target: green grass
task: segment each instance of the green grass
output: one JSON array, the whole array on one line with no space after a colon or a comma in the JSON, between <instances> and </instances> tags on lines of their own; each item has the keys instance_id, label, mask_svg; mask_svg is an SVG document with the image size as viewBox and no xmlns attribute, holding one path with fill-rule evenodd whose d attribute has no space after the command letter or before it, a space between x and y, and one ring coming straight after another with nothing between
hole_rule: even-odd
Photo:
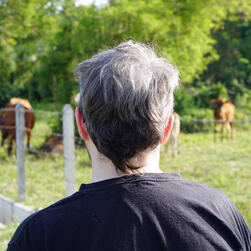
<instances>
[{"instance_id":1,"label":"green grass","mask_svg":"<svg viewBox=\"0 0 251 251\"><path fill-rule=\"evenodd\" d=\"M5 251L7 248L8 243L16 229L18 225L17 223L11 223L7 225L2 229L0 229L0 251Z\"/></svg>"},{"instance_id":2,"label":"green grass","mask_svg":"<svg viewBox=\"0 0 251 251\"><path fill-rule=\"evenodd\" d=\"M168 172L180 172L184 178L197 182L212 186L226 193L235 204L251 227L251 188L250 184L251 176L251 128L247 125L245 130L238 129L233 140L223 142L219 141L214 144L212 133L204 133L182 134L180 138L180 153L176 158L172 158L169 153L162 150L161 155L161 161L160 165L163 171ZM33 155L26 154L26 200L22 203L35 209L43 208L56 201L64 197L65 190L64 175L64 167L63 156L58 154L51 157L38 158ZM5 148L0 148L0 190L2 194L17 201L16 166L16 162L15 153L11 157L7 156ZM81 183L87 183L91 181L91 168L89 159L85 148L76 148L76 170L77 190ZM36 123L32 137L31 145L38 148L47 136L52 133L49 121L56 118L49 114L48 119L44 114L36 115ZM16 228L16 224L11 224L0 231L0 243L7 243Z\"/></svg>"}]
</instances>

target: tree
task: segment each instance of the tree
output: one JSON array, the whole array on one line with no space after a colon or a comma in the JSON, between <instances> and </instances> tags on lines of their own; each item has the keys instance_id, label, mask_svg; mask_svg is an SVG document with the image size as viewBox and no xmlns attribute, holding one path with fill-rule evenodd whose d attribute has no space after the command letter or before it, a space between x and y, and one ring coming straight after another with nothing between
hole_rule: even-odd
<instances>
[{"instance_id":1,"label":"tree","mask_svg":"<svg viewBox=\"0 0 251 251\"><path fill-rule=\"evenodd\" d=\"M245 20L245 17L242 16L242 20L226 21L223 27L214 33L213 35L217 42L215 45L215 48L220 57L217 61L215 61L208 65L208 68L200 78L208 82L209 85L216 82L222 82L227 88L229 94L233 100L238 94L241 95L246 92L246 88L251 89L251 24L250 20Z\"/></svg>"},{"instance_id":2,"label":"tree","mask_svg":"<svg viewBox=\"0 0 251 251\"><path fill-rule=\"evenodd\" d=\"M204 70L205 70L208 64L218 58L218 54L214 47L216 40L211 35L211 33L221 27L222 23L227 17L231 17L235 14L236 10L241 11L247 7L247 1L227 0L209 0L205 2L201 0L179 1L174 1L154 0L150 1L144 0L137 1L127 0L113 0L109 5L102 9L88 9L91 13L80 16L78 30L82 30L79 37L81 41L85 41L88 46L88 51L94 52L100 49L107 48L127 39L133 39L144 42L153 43L157 46L163 55L168 57L176 63L181 72L181 77L183 82L190 82ZM90 38L88 42L86 37Z\"/></svg>"},{"instance_id":3,"label":"tree","mask_svg":"<svg viewBox=\"0 0 251 251\"><path fill-rule=\"evenodd\" d=\"M220 54L215 44L218 39L217 35L212 37L212 31L215 35L218 29L222 29L224 21L228 19L232 27L233 18L241 14L245 16L251 11L247 0L176 0L172 1L162 0L111 0L109 5L99 8L93 5L76 7L73 0L29 0L25 1L9 0L0 0L0 63L1 67L0 72L1 87L4 93L11 93L10 89L17 94L36 99L53 99L57 103L69 102L72 94L77 86L74 81L73 72L76 64L101 50L106 49L126 40L131 39L154 44L164 57L169 57L171 61L176 63L181 73L181 81L187 85L193 81L206 69L208 64L216 61ZM244 71L248 69L247 56L239 58ZM246 45L240 50L241 56L249 50L248 39ZM251 34L247 29L246 34ZM244 83L249 83L246 79Z\"/></svg>"},{"instance_id":4,"label":"tree","mask_svg":"<svg viewBox=\"0 0 251 251\"><path fill-rule=\"evenodd\" d=\"M48 27L50 21L51 3L53 1L45 0L40 1L36 0L23 1L9 0L0 1L0 12L1 18L0 39L1 43L0 48L0 61L2 73L0 79L2 84L1 88L5 88L7 91L3 92L7 98L18 89L21 90L28 90L27 86L33 77L33 75L36 63L37 54L43 42L42 36ZM6 99L1 99L0 103L6 102ZM9 91L13 89L13 92Z\"/></svg>"}]
</instances>

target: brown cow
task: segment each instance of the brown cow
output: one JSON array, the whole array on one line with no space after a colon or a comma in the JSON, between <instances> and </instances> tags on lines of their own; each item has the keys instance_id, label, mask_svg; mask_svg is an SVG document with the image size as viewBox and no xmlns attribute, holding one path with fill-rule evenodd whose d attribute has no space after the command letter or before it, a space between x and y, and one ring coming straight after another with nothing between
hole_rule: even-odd
<instances>
[{"instance_id":1,"label":"brown cow","mask_svg":"<svg viewBox=\"0 0 251 251\"><path fill-rule=\"evenodd\" d=\"M34 127L35 119L34 113L32 112L32 108L28 100L23 99L19 98L11 98L9 102L5 105L6 110L3 110L0 116L0 123L2 134L2 140L1 144L3 145L6 138L9 137L8 155L9 154L11 154L13 142L16 138L15 119L15 108L18 103L22 104L25 110L25 128L26 128L25 132L27 136L27 148L30 149L30 145L31 129Z\"/></svg>"},{"instance_id":2,"label":"brown cow","mask_svg":"<svg viewBox=\"0 0 251 251\"><path fill-rule=\"evenodd\" d=\"M55 153L58 153L63 154L64 149L63 142L63 138L62 136L52 135L48 137L43 144L39 149L39 150L47 155L51 155Z\"/></svg>"},{"instance_id":3,"label":"brown cow","mask_svg":"<svg viewBox=\"0 0 251 251\"><path fill-rule=\"evenodd\" d=\"M179 151L178 150L179 139L180 131L180 116L175 112L173 112L173 120L174 118L172 130L170 134L169 140L168 140L166 148L168 149L168 145L172 142L172 156L175 157Z\"/></svg>"},{"instance_id":4,"label":"brown cow","mask_svg":"<svg viewBox=\"0 0 251 251\"><path fill-rule=\"evenodd\" d=\"M234 117L235 107L232 103L231 100L225 100L222 98L217 98L219 99L215 99L211 100L211 103L215 105L214 112L215 125L214 130L214 140L216 140L217 129L217 125L220 124L222 124L221 132L222 134L221 138L223 142L224 134L224 127L226 126L228 133L228 138L233 137L233 123Z\"/></svg>"}]
</instances>

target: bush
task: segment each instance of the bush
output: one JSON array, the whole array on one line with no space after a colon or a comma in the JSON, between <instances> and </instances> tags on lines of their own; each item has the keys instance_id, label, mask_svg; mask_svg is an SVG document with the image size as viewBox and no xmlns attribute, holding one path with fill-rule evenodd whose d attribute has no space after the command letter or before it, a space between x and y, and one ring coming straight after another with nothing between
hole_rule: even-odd
<instances>
[{"instance_id":1,"label":"bush","mask_svg":"<svg viewBox=\"0 0 251 251\"><path fill-rule=\"evenodd\" d=\"M194 101L192 95L189 95L189 94L186 90L182 89L178 89L174 94L175 100L175 104L174 108L175 112L176 112L181 116L189 114L195 107Z\"/></svg>"},{"instance_id":2,"label":"bush","mask_svg":"<svg viewBox=\"0 0 251 251\"><path fill-rule=\"evenodd\" d=\"M213 111L209 109L202 109L194 108L194 109L190 111L190 113L183 116L182 117L183 120L181 122L181 131L187 133L204 132L208 132L213 130L213 122L205 121L201 121L204 120L209 120L213 119ZM196 120L198 119L200 121L190 121L192 120Z\"/></svg>"},{"instance_id":3,"label":"bush","mask_svg":"<svg viewBox=\"0 0 251 251\"><path fill-rule=\"evenodd\" d=\"M189 91L182 89L180 89L176 91L175 96L175 111L180 115L183 120L181 122L181 131L186 133L197 132L207 132L211 130L212 130L212 122L192 121L187 120L185 119L190 119L194 120L199 119L199 120L204 119L213 119L213 109L206 108L204 107L209 107L210 97L202 104L202 102L200 106L195 102L197 97L198 93L193 92L192 88L189 95Z\"/></svg>"},{"instance_id":4,"label":"bush","mask_svg":"<svg viewBox=\"0 0 251 251\"><path fill-rule=\"evenodd\" d=\"M1 92L0 99L0 107L4 107L5 105L14 94L15 92L15 90L13 86L9 85L2 83L4 84L0 84L0 94Z\"/></svg>"}]
</instances>

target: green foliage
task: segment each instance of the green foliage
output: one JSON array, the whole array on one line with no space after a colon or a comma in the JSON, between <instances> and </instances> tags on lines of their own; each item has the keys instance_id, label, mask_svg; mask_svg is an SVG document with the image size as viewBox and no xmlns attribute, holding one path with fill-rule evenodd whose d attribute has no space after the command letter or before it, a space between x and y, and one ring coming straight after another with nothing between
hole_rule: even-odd
<instances>
[{"instance_id":1,"label":"green foliage","mask_svg":"<svg viewBox=\"0 0 251 251\"><path fill-rule=\"evenodd\" d=\"M184 119L181 124L181 131L185 133L189 133L208 132L212 132L213 130L213 122L203 121L204 120L212 120L213 118L213 110L211 109L203 109L193 108L190 113L183 116L181 117ZM195 121L190 121L193 120Z\"/></svg>"},{"instance_id":2,"label":"green foliage","mask_svg":"<svg viewBox=\"0 0 251 251\"><path fill-rule=\"evenodd\" d=\"M181 79L186 85L197 77L206 69L208 64L210 73L205 75L205 79L212 79L211 83L221 82L226 86L232 98L236 90L243 93L243 84L250 87L250 76L246 74L250 68L250 23L247 18L250 13L250 7L247 0L210 0L206 1L198 0L186 1L142 0L138 1L126 0L109 1L110 4L102 8L98 8L93 5L75 7L73 0L45 0L41 1L33 0L25 1L9 0L0 2L0 79L3 96L1 104L11 95L18 95L38 101L42 100L53 101L58 108L61 103L69 102L77 87L73 75L74 68L77 63L99 51L115 45L125 40L131 39L154 44L164 57L168 56L171 62L175 61L181 73ZM214 66L217 59L224 57L224 50L228 56L225 61L230 61L229 67ZM240 67L234 71L236 61ZM215 78L211 78L211 72L215 72ZM235 48L234 53L230 52L231 48ZM233 37L237 30L238 37ZM223 25L224 20L229 20Z\"/></svg>"},{"instance_id":3,"label":"green foliage","mask_svg":"<svg viewBox=\"0 0 251 251\"><path fill-rule=\"evenodd\" d=\"M181 1L175 2L158 0L152 1L138 1L123 0L119 1L113 1L111 5L103 9L97 11L94 20L94 25L95 29L91 32L96 39L91 47L101 49L105 47L110 46L129 38L150 43L154 43L161 51L162 55L170 57L170 59L175 61L181 72L182 81L187 82L191 81L206 68L207 64L217 58L217 53L213 46L215 41L211 35L212 31L218 29L229 13L231 17L237 4L240 6L247 1L219 1L211 0L206 2L197 0L189 1ZM88 28L88 35L89 33L91 28ZM85 33L82 33L84 40Z\"/></svg>"},{"instance_id":4,"label":"green foliage","mask_svg":"<svg viewBox=\"0 0 251 251\"><path fill-rule=\"evenodd\" d=\"M187 116L191 116L191 118L196 118L194 115L200 113L203 117L199 116L198 118L208 118L207 113L203 114L203 110L206 108L212 107L210 103L211 99L221 98L228 99L228 95L227 88L220 82L216 84L208 85L203 84L205 83L198 82L198 83L190 85L185 88L184 87L179 89L175 92L175 111L182 116L186 115ZM201 110L201 112L197 111L195 110ZM213 117L208 117L211 118Z\"/></svg>"},{"instance_id":5,"label":"green foliage","mask_svg":"<svg viewBox=\"0 0 251 251\"><path fill-rule=\"evenodd\" d=\"M182 88L176 91L174 95L175 97L175 101L174 110L181 116L183 116L187 114L190 114L191 112L195 107L194 99L193 99L192 95L190 95L186 89Z\"/></svg>"},{"instance_id":6,"label":"green foliage","mask_svg":"<svg viewBox=\"0 0 251 251\"><path fill-rule=\"evenodd\" d=\"M215 45L219 59L215 61L208 65L208 69L203 74L200 79L204 79L207 83L209 85L216 82L221 82L225 86L230 97L234 102L236 98L244 94L248 91L246 90L251 88L251 23L249 19L247 19L245 15L240 15L239 20L234 20L226 21L223 27L219 30L214 33L213 36L217 41Z\"/></svg>"},{"instance_id":7,"label":"green foliage","mask_svg":"<svg viewBox=\"0 0 251 251\"><path fill-rule=\"evenodd\" d=\"M206 108L210 107L210 102L212 99L223 98L227 100L228 98L229 100L228 91L225 85L219 82L215 84L210 84L210 85L199 82L199 83L195 84L194 83L192 88L193 92L193 97L194 103L197 108Z\"/></svg>"},{"instance_id":8,"label":"green foliage","mask_svg":"<svg viewBox=\"0 0 251 251\"><path fill-rule=\"evenodd\" d=\"M228 92L226 86L219 82L216 84L212 85L211 89L213 94L215 97L216 98L221 98L228 99Z\"/></svg>"},{"instance_id":9,"label":"green foliage","mask_svg":"<svg viewBox=\"0 0 251 251\"><path fill-rule=\"evenodd\" d=\"M248 121L246 120L251 120L251 112L250 114L251 108L251 101L250 103L251 97L251 91L250 89L246 89L245 93L241 94L242 95L238 94L235 99L235 104L237 108L235 112L235 119L243 120ZM238 129L241 128L247 130L250 128L251 124L251 123L237 124L235 123L234 127Z\"/></svg>"},{"instance_id":10,"label":"green foliage","mask_svg":"<svg viewBox=\"0 0 251 251\"><path fill-rule=\"evenodd\" d=\"M13 93L13 86L7 84L3 82L4 83L0 85L0 93L2 93L2 95L0 95L0 107L2 107L8 102L11 97Z\"/></svg>"}]
</instances>

